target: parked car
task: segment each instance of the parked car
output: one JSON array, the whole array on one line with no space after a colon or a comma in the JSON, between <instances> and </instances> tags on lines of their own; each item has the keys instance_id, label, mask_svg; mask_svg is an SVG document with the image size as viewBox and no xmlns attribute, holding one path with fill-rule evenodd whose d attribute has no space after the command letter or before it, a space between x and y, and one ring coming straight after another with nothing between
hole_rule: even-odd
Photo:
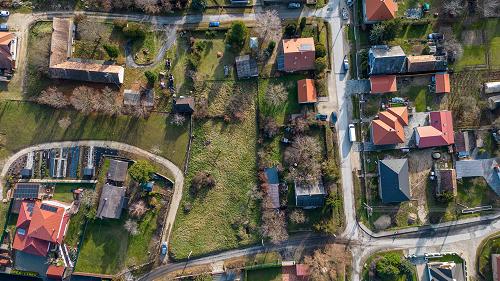
<instances>
[{"instance_id":1,"label":"parked car","mask_svg":"<svg viewBox=\"0 0 500 281\"><path fill-rule=\"evenodd\" d=\"M444 40L444 35L440 33L432 33L428 35L428 39L431 40Z\"/></svg>"},{"instance_id":2,"label":"parked car","mask_svg":"<svg viewBox=\"0 0 500 281\"><path fill-rule=\"evenodd\" d=\"M0 31L8 31L9 29L7 24L6 23L2 23L1 25L0 23Z\"/></svg>"},{"instance_id":3,"label":"parked car","mask_svg":"<svg viewBox=\"0 0 500 281\"><path fill-rule=\"evenodd\" d=\"M11 14L9 13L11 12L3 10L1 11L0 12L0 17L7 17Z\"/></svg>"},{"instance_id":4,"label":"parked car","mask_svg":"<svg viewBox=\"0 0 500 281\"><path fill-rule=\"evenodd\" d=\"M301 5L300 3L292 2L288 4L288 8L291 9L298 9L302 6Z\"/></svg>"},{"instance_id":5,"label":"parked car","mask_svg":"<svg viewBox=\"0 0 500 281\"><path fill-rule=\"evenodd\" d=\"M330 116L330 121L331 125L335 125L337 121L338 117L337 118L337 114L336 112L332 112Z\"/></svg>"},{"instance_id":6,"label":"parked car","mask_svg":"<svg viewBox=\"0 0 500 281\"><path fill-rule=\"evenodd\" d=\"M321 114L316 114L315 118L317 119L315 120L326 121L328 117L328 115L322 114Z\"/></svg>"},{"instance_id":7,"label":"parked car","mask_svg":"<svg viewBox=\"0 0 500 281\"><path fill-rule=\"evenodd\" d=\"M218 21L211 21L213 22L209 22L209 27L218 27L220 26L220 22Z\"/></svg>"},{"instance_id":8,"label":"parked car","mask_svg":"<svg viewBox=\"0 0 500 281\"><path fill-rule=\"evenodd\" d=\"M349 124L349 138L351 142L356 142L356 130L354 124Z\"/></svg>"},{"instance_id":9,"label":"parked car","mask_svg":"<svg viewBox=\"0 0 500 281\"><path fill-rule=\"evenodd\" d=\"M168 247L166 242L163 242L161 246L161 255L165 256L167 253Z\"/></svg>"},{"instance_id":10,"label":"parked car","mask_svg":"<svg viewBox=\"0 0 500 281\"><path fill-rule=\"evenodd\" d=\"M349 18L349 14L346 8L342 8L342 16L343 20L348 20Z\"/></svg>"},{"instance_id":11,"label":"parked car","mask_svg":"<svg viewBox=\"0 0 500 281\"><path fill-rule=\"evenodd\" d=\"M347 71L349 70L349 61L347 57L348 56L344 56L343 65L344 70Z\"/></svg>"}]
</instances>

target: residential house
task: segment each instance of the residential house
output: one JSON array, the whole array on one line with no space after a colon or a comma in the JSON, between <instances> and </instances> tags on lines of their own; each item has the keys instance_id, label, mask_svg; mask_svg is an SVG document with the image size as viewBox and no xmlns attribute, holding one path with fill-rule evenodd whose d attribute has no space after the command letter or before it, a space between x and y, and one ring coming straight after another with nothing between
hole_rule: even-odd
<instances>
[{"instance_id":1,"label":"residential house","mask_svg":"<svg viewBox=\"0 0 500 281\"><path fill-rule=\"evenodd\" d=\"M400 46L394 46L390 47L386 45L377 45L370 48L368 54L369 74L372 75L397 74L406 73L406 56L404 52Z\"/></svg>"},{"instance_id":2,"label":"residential house","mask_svg":"<svg viewBox=\"0 0 500 281\"><path fill-rule=\"evenodd\" d=\"M116 183L121 183L125 182L127 175L128 166L128 162L118 160L114 159L110 159L110 162L109 167L107 173L107 179L112 181Z\"/></svg>"},{"instance_id":3,"label":"residential house","mask_svg":"<svg viewBox=\"0 0 500 281\"><path fill-rule=\"evenodd\" d=\"M435 84L435 93L450 93L451 91L450 81L450 77L448 73L442 72L438 73L437 72L434 76Z\"/></svg>"},{"instance_id":4,"label":"residential house","mask_svg":"<svg viewBox=\"0 0 500 281\"><path fill-rule=\"evenodd\" d=\"M420 148L435 147L442 146L446 146L454 144L454 131L453 126L452 115L451 111L435 111L429 113L429 125L427 126L415 127L416 137L416 145Z\"/></svg>"},{"instance_id":5,"label":"residential house","mask_svg":"<svg viewBox=\"0 0 500 281\"><path fill-rule=\"evenodd\" d=\"M408 126L408 111L406 107L392 107L387 109L387 111L380 112L377 119L373 120L371 124L371 136L372 142L376 145L389 145L401 143L405 143L405 134L403 126Z\"/></svg>"},{"instance_id":6,"label":"residential house","mask_svg":"<svg viewBox=\"0 0 500 281\"><path fill-rule=\"evenodd\" d=\"M326 193L325 189L321 180L318 180L312 184L305 183L301 183L297 181L294 182L295 190L296 207L301 207L306 209L313 208L322 207L325 199Z\"/></svg>"},{"instance_id":7,"label":"residential house","mask_svg":"<svg viewBox=\"0 0 500 281\"><path fill-rule=\"evenodd\" d=\"M279 180L278 171L276 167L271 167L269 168L265 168L264 171L266 178L267 187L267 191L266 191L271 200L272 208L276 209L280 207L279 188Z\"/></svg>"},{"instance_id":8,"label":"residential house","mask_svg":"<svg viewBox=\"0 0 500 281\"><path fill-rule=\"evenodd\" d=\"M22 202L21 207L16 225L17 230L14 236L13 249L27 253L40 256L46 256L50 248L56 246L60 246L63 242L64 237L66 233L70 218L69 210L70 206L58 201L44 201L36 200L34 201L26 200Z\"/></svg>"},{"instance_id":9,"label":"residential house","mask_svg":"<svg viewBox=\"0 0 500 281\"><path fill-rule=\"evenodd\" d=\"M465 158L470 157L472 151L475 146L475 137L473 132L471 131L462 131L458 132L455 132L455 151L457 154L459 158Z\"/></svg>"},{"instance_id":10,"label":"residential house","mask_svg":"<svg viewBox=\"0 0 500 281\"><path fill-rule=\"evenodd\" d=\"M242 55L244 56L239 56L235 58L236 65L237 75L240 79L244 78L257 77L258 75L258 70L257 61L254 59L249 56L251 55Z\"/></svg>"},{"instance_id":11,"label":"residential house","mask_svg":"<svg viewBox=\"0 0 500 281\"><path fill-rule=\"evenodd\" d=\"M500 281L500 254L492 254L491 257L491 261L493 277L493 281Z\"/></svg>"},{"instance_id":12,"label":"residential house","mask_svg":"<svg viewBox=\"0 0 500 281\"><path fill-rule=\"evenodd\" d=\"M466 281L466 279L462 263L456 263L452 261L448 262L427 262L428 278L429 281Z\"/></svg>"},{"instance_id":13,"label":"residential house","mask_svg":"<svg viewBox=\"0 0 500 281\"><path fill-rule=\"evenodd\" d=\"M182 96L174 100L173 105L174 112L182 114L192 114L195 110L195 101L193 97L186 97Z\"/></svg>"},{"instance_id":14,"label":"residential house","mask_svg":"<svg viewBox=\"0 0 500 281\"><path fill-rule=\"evenodd\" d=\"M307 38L302 38L284 39L282 42L283 51L283 55L278 58L278 69L287 72L292 72L308 70L315 70L315 49L314 40L311 36Z\"/></svg>"},{"instance_id":15,"label":"residential house","mask_svg":"<svg viewBox=\"0 0 500 281\"><path fill-rule=\"evenodd\" d=\"M396 92L397 90L397 84L396 75L373 75L369 77L370 83L370 89L371 89L370 93L375 94L379 94Z\"/></svg>"},{"instance_id":16,"label":"residential house","mask_svg":"<svg viewBox=\"0 0 500 281\"><path fill-rule=\"evenodd\" d=\"M437 169L436 172L437 183L436 192L437 195L443 194L445 192L451 192L455 197L457 194L457 183L456 178L457 180L456 170L454 169Z\"/></svg>"},{"instance_id":17,"label":"residential house","mask_svg":"<svg viewBox=\"0 0 500 281\"><path fill-rule=\"evenodd\" d=\"M317 94L314 80L312 79L303 79L297 81L298 97L298 104L316 103L317 101Z\"/></svg>"},{"instance_id":18,"label":"residential house","mask_svg":"<svg viewBox=\"0 0 500 281\"><path fill-rule=\"evenodd\" d=\"M10 32L0 32L0 69L4 76L11 73L16 67L17 53L17 37L14 33Z\"/></svg>"},{"instance_id":19,"label":"residential house","mask_svg":"<svg viewBox=\"0 0 500 281\"><path fill-rule=\"evenodd\" d=\"M120 187L109 184L105 184L102 189L101 195L100 197L99 204L96 216L102 219L102 218L119 219L121 216L122 210L124 206L126 189L125 187Z\"/></svg>"},{"instance_id":20,"label":"residential house","mask_svg":"<svg viewBox=\"0 0 500 281\"><path fill-rule=\"evenodd\" d=\"M47 278L51 279L52 280L63 280L65 275L66 268L64 266L50 265L49 266L46 272Z\"/></svg>"},{"instance_id":21,"label":"residential house","mask_svg":"<svg viewBox=\"0 0 500 281\"><path fill-rule=\"evenodd\" d=\"M364 22L368 24L377 22L396 18L396 13L398 9L397 3L393 0L363 0L363 10Z\"/></svg>"},{"instance_id":22,"label":"residential house","mask_svg":"<svg viewBox=\"0 0 500 281\"><path fill-rule=\"evenodd\" d=\"M411 200L409 180L408 159L386 159L384 160L379 160L378 164L379 182L379 194L380 198L384 204L391 203L398 203Z\"/></svg>"},{"instance_id":23,"label":"residential house","mask_svg":"<svg viewBox=\"0 0 500 281\"><path fill-rule=\"evenodd\" d=\"M12 197L13 201L12 202L11 213L18 214L20 210L22 202L25 200L31 200L40 199L40 184L36 183L30 183L27 182L23 183L16 183Z\"/></svg>"},{"instance_id":24,"label":"residential house","mask_svg":"<svg viewBox=\"0 0 500 281\"><path fill-rule=\"evenodd\" d=\"M51 46L49 64L49 73L51 78L58 79L63 79L102 83L112 83L118 85L123 83L125 71L123 67L109 63L104 63L100 61L71 58L73 46L73 42L75 33L75 25L71 19L56 18L53 18L53 29L51 41Z\"/></svg>"},{"instance_id":25,"label":"residential house","mask_svg":"<svg viewBox=\"0 0 500 281\"><path fill-rule=\"evenodd\" d=\"M407 56L407 73L421 73L430 72L443 71L447 69L447 64L445 60L439 59L435 56L431 55L420 55L416 56Z\"/></svg>"}]
</instances>

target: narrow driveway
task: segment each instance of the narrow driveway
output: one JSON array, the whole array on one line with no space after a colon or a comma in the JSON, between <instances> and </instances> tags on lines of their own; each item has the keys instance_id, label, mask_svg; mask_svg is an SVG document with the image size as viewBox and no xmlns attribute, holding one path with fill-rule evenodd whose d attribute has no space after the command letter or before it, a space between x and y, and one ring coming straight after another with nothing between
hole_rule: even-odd
<instances>
[{"instance_id":1,"label":"narrow driveway","mask_svg":"<svg viewBox=\"0 0 500 281\"><path fill-rule=\"evenodd\" d=\"M164 167L170 170L174 177L174 190L169 210L165 222L164 238L163 236L161 241L165 241L168 243L177 212L182 196L182 192L184 181L184 177L182 171L172 162L162 157L149 152L140 148L123 143L111 141L96 141L91 140L87 141L72 141L60 142L46 143L28 147L17 152L6 160L0 174L0 179L4 179L10 167L17 159L26 154L33 151L65 147L82 146L86 146L103 147L123 151L143 157ZM0 200L2 199L3 189L3 180L0 180Z\"/></svg>"}]
</instances>

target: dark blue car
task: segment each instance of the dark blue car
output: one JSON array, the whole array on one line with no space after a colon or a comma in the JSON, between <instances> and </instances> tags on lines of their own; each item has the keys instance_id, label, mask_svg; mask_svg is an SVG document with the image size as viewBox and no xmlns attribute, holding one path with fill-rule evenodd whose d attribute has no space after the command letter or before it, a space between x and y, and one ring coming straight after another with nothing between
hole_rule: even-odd
<instances>
[{"instance_id":1,"label":"dark blue car","mask_svg":"<svg viewBox=\"0 0 500 281\"><path fill-rule=\"evenodd\" d=\"M213 22L209 22L209 27L218 27L220 26L220 22L218 21L211 21Z\"/></svg>"}]
</instances>

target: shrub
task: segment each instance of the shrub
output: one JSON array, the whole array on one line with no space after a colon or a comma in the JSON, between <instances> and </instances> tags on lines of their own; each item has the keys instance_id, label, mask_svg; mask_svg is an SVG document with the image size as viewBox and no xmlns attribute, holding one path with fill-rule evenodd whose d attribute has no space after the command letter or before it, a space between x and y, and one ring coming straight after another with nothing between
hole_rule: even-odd
<instances>
[{"instance_id":1,"label":"shrub","mask_svg":"<svg viewBox=\"0 0 500 281\"><path fill-rule=\"evenodd\" d=\"M116 45L104 44L103 47L108 55L109 57L113 59L118 57L119 55L119 50L117 46Z\"/></svg>"},{"instance_id":2,"label":"shrub","mask_svg":"<svg viewBox=\"0 0 500 281\"><path fill-rule=\"evenodd\" d=\"M325 57L327 52L326 48L325 47L322 43L317 43L315 46L315 51L316 57Z\"/></svg>"},{"instance_id":3,"label":"shrub","mask_svg":"<svg viewBox=\"0 0 500 281\"><path fill-rule=\"evenodd\" d=\"M192 0L191 5L192 8L196 10L200 10L200 11L205 9L207 5L207 4L206 0Z\"/></svg>"},{"instance_id":4,"label":"shrub","mask_svg":"<svg viewBox=\"0 0 500 281\"><path fill-rule=\"evenodd\" d=\"M150 85L154 85L156 81L157 77L156 74L148 70L144 74Z\"/></svg>"},{"instance_id":5,"label":"shrub","mask_svg":"<svg viewBox=\"0 0 500 281\"><path fill-rule=\"evenodd\" d=\"M211 175L207 172L199 171L193 178L191 182L191 185L193 193L196 194L203 190L210 189L214 187L215 185L215 181Z\"/></svg>"},{"instance_id":6,"label":"shrub","mask_svg":"<svg viewBox=\"0 0 500 281\"><path fill-rule=\"evenodd\" d=\"M316 71L320 73L325 71L327 67L327 61L325 57L320 57L315 60L315 65Z\"/></svg>"},{"instance_id":7,"label":"shrub","mask_svg":"<svg viewBox=\"0 0 500 281\"><path fill-rule=\"evenodd\" d=\"M146 31L143 25L138 23L133 22L129 22L123 29L123 32L126 37L132 39L141 39L145 37L146 33Z\"/></svg>"},{"instance_id":8,"label":"shrub","mask_svg":"<svg viewBox=\"0 0 500 281\"><path fill-rule=\"evenodd\" d=\"M142 160L140 160L135 163L129 168L129 174L133 180L139 183L144 183L149 181L150 180L151 176L155 171L155 169L153 165L152 166L149 162Z\"/></svg>"},{"instance_id":9,"label":"shrub","mask_svg":"<svg viewBox=\"0 0 500 281\"><path fill-rule=\"evenodd\" d=\"M295 35L296 33L297 28L296 24L295 24L291 23L293 24L288 24L285 29L285 35L288 35L286 36L291 37Z\"/></svg>"},{"instance_id":10,"label":"shrub","mask_svg":"<svg viewBox=\"0 0 500 281\"><path fill-rule=\"evenodd\" d=\"M113 21L113 25L117 28L121 30L123 30L127 25L127 21L123 19L116 19L114 20Z\"/></svg>"},{"instance_id":11,"label":"shrub","mask_svg":"<svg viewBox=\"0 0 500 281\"><path fill-rule=\"evenodd\" d=\"M248 29L245 24L241 21L236 21L232 23L231 27L227 33L226 36L226 42L231 45L233 46L233 48L239 49L243 47L247 36L248 36Z\"/></svg>"},{"instance_id":12,"label":"shrub","mask_svg":"<svg viewBox=\"0 0 500 281\"><path fill-rule=\"evenodd\" d=\"M272 53L274 50L276 46L276 42L274 41L270 41L267 47L267 51L270 53Z\"/></svg>"}]
</instances>

